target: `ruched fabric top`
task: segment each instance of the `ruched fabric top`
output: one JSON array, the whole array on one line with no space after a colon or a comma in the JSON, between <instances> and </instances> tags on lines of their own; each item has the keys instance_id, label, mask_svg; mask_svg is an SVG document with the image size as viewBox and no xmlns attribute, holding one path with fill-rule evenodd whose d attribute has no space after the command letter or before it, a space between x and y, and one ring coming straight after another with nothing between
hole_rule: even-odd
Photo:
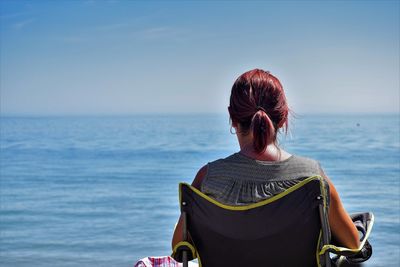
<instances>
[{"instance_id":1,"label":"ruched fabric top","mask_svg":"<svg viewBox=\"0 0 400 267\"><path fill-rule=\"evenodd\" d=\"M208 163L207 173L202 182L201 187L201 191L216 200L227 205L244 205L261 201L280 193L304 179L316 175L321 175L321 168L318 162L312 159L293 155L287 159L282 161L260 161L249 158L239 153L235 153L225 159L221 159Z\"/></svg>"}]
</instances>

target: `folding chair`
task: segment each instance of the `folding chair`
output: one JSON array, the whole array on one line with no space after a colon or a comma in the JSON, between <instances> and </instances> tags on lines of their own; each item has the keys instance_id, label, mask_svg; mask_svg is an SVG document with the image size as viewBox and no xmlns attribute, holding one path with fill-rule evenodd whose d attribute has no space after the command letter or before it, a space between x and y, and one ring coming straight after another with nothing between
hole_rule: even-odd
<instances>
[{"instance_id":1,"label":"folding chair","mask_svg":"<svg viewBox=\"0 0 400 267\"><path fill-rule=\"evenodd\" d=\"M321 176L314 176L306 179L285 191L266 200L253 204L241 206L229 206L218 202L186 183L179 184L181 214L183 219L183 240L174 247L172 256L186 267L188 261L197 258L200 266L206 267L243 266L287 266L291 267L298 266L306 267L319 266L334 266L338 263L346 261L341 256L359 255L365 244L373 223L373 214L363 216L366 230L360 249L353 250L335 246L330 243L330 235L327 212L328 212L327 203L329 192ZM328 253L335 253L339 255L333 262Z\"/></svg>"}]
</instances>

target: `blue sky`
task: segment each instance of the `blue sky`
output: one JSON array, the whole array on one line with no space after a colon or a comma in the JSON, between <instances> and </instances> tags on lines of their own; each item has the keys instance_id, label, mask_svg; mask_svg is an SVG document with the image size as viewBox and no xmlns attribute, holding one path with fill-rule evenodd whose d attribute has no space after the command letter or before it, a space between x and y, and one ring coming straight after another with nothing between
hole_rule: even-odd
<instances>
[{"instance_id":1,"label":"blue sky","mask_svg":"<svg viewBox=\"0 0 400 267\"><path fill-rule=\"evenodd\" d=\"M399 1L250 1L220 2L82 1L2 1L0 3L0 57L1 113L27 115L174 113L195 113L226 112L230 89L237 76L252 68L266 69L279 77L284 86L291 108L297 113L374 113L399 112Z\"/></svg>"}]
</instances>

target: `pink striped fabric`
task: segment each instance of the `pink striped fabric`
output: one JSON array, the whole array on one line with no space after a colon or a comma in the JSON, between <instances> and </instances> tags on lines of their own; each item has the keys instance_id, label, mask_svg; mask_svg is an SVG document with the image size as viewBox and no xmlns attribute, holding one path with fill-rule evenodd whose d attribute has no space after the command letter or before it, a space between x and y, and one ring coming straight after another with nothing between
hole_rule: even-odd
<instances>
[{"instance_id":1,"label":"pink striped fabric","mask_svg":"<svg viewBox=\"0 0 400 267\"><path fill-rule=\"evenodd\" d=\"M140 260L133 266L135 267L182 267L182 263L179 263L169 256L164 256L166 257L147 257ZM197 264L191 262L190 261L189 266L197 266Z\"/></svg>"}]
</instances>

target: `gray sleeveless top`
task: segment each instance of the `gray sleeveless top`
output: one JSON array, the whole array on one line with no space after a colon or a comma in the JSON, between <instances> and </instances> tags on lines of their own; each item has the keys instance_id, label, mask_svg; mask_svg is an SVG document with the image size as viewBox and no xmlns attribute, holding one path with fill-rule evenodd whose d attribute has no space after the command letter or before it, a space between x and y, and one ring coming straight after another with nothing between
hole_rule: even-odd
<instances>
[{"instance_id":1,"label":"gray sleeveless top","mask_svg":"<svg viewBox=\"0 0 400 267\"><path fill-rule=\"evenodd\" d=\"M315 175L321 175L322 171L318 162L311 159L294 155L283 161L272 162L270 161L260 161L249 158L239 153L236 153L226 158L218 160L208 163L207 173L202 182L201 187L201 191L216 200L227 205L244 205L258 202L280 193L286 189L296 184L306 178Z\"/></svg>"}]
</instances>

